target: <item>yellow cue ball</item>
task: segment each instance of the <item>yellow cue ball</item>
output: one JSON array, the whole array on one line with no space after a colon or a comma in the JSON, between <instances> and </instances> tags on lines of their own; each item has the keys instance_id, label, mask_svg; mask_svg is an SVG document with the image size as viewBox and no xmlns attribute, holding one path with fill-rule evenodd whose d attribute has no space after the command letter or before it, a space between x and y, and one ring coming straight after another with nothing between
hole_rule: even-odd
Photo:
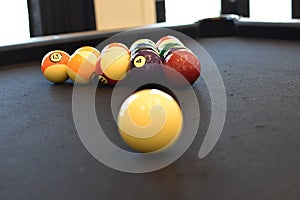
<instances>
[{"instance_id":1,"label":"yellow cue ball","mask_svg":"<svg viewBox=\"0 0 300 200\"><path fill-rule=\"evenodd\" d=\"M43 58L41 64L41 69L42 73L46 79L54 83L61 83L65 82L69 78L67 74L67 63L70 57L70 55L64 51L60 50L55 50L46 54Z\"/></svg>"},{"instance_id":2,"label":"yellow cue ball","mask_svg":"<svg viewBox=\"0 0 300 200\"><path fill-rule=\"evenodd\" d=\"M182 112L177 102L168 94L156 89L146 89L137 92L128 97L121 106L118 116L118 129L122 138L129 147L138 152L145 153L161 151L171 146L178 138L180 136L183 124L183 117Z\"/></svg>"}]
</instances>

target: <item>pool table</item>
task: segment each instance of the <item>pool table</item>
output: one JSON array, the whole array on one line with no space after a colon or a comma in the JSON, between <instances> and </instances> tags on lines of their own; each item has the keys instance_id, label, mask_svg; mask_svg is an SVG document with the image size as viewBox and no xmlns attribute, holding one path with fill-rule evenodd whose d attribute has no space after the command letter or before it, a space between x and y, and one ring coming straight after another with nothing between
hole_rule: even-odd
<instances>
[{"instance_id":1,"label":"pool table","mask_svg":"<svg viewBox=\"0 0 300 200\"><path fill-rule=\"evenodd\" d=\"M199 102L201 115L197 136L187 152L172 164L160 170L141 174L124 173L107 167L93 157L83 145L77 133L72 114L72 92L73 86L71 82L55 85L50 83L42 76L39 65L42 57L49 50L59 48L70 52L80 45L94 45L119 32L101 32L95 31L36 38L24 43L12 45L0 48L0 92L0 199L6 200L15 199L44 199L48 200L59 199L81 200L108 199L229 199L249 200L276 199L299 199L300 171L300 57L299 25L253 23L235 21L233 30L228 32L227 26L216 20L210 21L201 28L201 23L166 27L179 31L192 37L203 46L217 65L225 85L227 101L226 119L222 133L213 150L204 159L199 159L198 153L208 127L211 112L210 97L204 80L201 76L193 86ZM110 107L111 87L103 87L98 90L97 106L105 115L98 116L100 123L108 133L110 139L122 145L117 132L117 128L112 118Z\"/></svg>"}]
</instances>

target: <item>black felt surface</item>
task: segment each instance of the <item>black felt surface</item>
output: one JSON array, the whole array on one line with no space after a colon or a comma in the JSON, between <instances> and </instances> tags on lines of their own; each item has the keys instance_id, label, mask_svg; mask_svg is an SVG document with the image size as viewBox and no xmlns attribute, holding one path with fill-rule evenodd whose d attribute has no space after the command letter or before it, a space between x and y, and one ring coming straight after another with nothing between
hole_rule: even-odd
<instances>
[{"instance_id":1,"label":"black felt surface","mask_svg":"<svg viewBox=\"0 0 300 200\"><path fill-rule=\"evenodd\" d=\"M71 100L72 88L71 84L52 85L42 77L38 64L26 64L18 66L1 67L0 73L0 199L73 199L204 199L298 199L300 195L299 187L300 183L300 76L300 42L241 38L214 38L198 40L204 46L219 67L225 84L228 101L227 117L222 135L212 152L205 159L199 160L197 155L209 122L210 110L210 101L204 81L200 78L194 86L201 108L201 122L197 137L190 149L175 163L159 171L145 174L125 174L106 167L91 156L82 144L76 132L72 116ZM109 114L99 116L102 125L109 131L111 139L118 143L116 128L110 114L109 107L111 88L101 88L101 98L96 99L98 107Z\"/></svg>"}]
</instances>

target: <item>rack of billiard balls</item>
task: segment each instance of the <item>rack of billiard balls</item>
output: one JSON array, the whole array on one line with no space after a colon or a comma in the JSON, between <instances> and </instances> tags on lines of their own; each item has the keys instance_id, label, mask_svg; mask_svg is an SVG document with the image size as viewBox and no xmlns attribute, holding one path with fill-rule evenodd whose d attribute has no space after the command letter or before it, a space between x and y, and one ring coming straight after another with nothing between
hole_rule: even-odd
<instances>
[{"instance_id":1,"label":"rack of billiard balls","mask_svg":"<svg viewBox=\"0 0 300 200\"><path fill-rule=\"evenodd\" d=\"M199 78L201 69L200 62L196 55L177 38L173 36L163 36L156 43L149 39L140 39L135 41L129 48L124 44L117 42L108 44L100 51L93 47L89 46L85 46L78 49L71 55L61 50L55 50L50 52L45 55L41 63L41 69L45 78L54 83L62 83L70 79L77 84L88 84L96 80L101 85L106 85L113 86L128 76L133 69L148 72L155 76L156 73L162 73L168 82L176 86L184 86L187 82L190 86ZM183 124L183 117L181 109L176 100L169 94L164 91L154 88L138 91L128 97L122 105L119 112L118 119L118 126L119 132L124 141L133 149L139 152L153 152L165 149L174 143L178 138L182 130ZM188 80L182 83L178 78L178 74ZM153 113L153 108L158 105L162 108Z\"/></svg>"}]
</instances>

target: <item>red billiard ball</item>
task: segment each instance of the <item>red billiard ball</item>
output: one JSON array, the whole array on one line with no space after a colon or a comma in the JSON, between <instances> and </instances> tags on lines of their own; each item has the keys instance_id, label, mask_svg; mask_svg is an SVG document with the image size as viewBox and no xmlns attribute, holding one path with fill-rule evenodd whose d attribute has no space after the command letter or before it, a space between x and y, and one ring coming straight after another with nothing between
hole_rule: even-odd
<instances>
[{"instance_id":1,"label":"red billiard ball","mask_svg":"<svg viewBox=\"0 0 300 200\"><path fill-rule=\"evenodd\" d=\"M166 57L164 61L164 65L163 69L166 79L173 84L177 86L185 86L185 82L181 80L183 78L178 76L183 76L189 83L191 85L197 80L200 75L201 70L201 66L199 61L196 55L189 50L187 49L181 49L171 53Z\"/></svg>"},{"instance_id":2,"label":"red billiard ball","mask_svg":"<svg viewBox=\"0 0 300 200\"><path fill-rule=\"evenodd\" d=\"M174 46L168 49L168 50L163 53L164 54L160 56L164 59L170 54L176 51L184 49L192 52L188 47L182 46Z\"/></svg>"}]
</instances>

